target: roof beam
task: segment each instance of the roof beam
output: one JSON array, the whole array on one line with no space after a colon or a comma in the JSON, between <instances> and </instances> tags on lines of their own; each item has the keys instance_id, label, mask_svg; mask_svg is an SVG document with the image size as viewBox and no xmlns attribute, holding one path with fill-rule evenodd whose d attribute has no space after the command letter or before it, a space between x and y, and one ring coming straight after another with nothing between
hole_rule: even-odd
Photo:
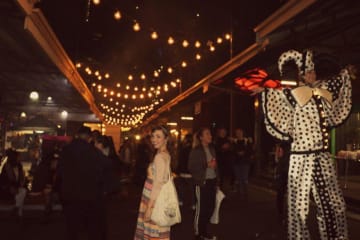
<instances>
[{"instance_id":1,"label":"roof beam","mask_svg":"<svg viewBox=\"0 0 360 240\"><path fill-rule=\"evenodd\" d=\"M267 39L260 43L255 43L234 57L230 60L208 75L200 80L188 89L183 92L162 106L153 114L143 122L142 127L148 124L152 121L159 117L160 114L166 111L186 98L190 95L194 93L199 89L203 87L204 85L209 84L225 76L255 56L261 51L263 51L265 47L270 43Z\"/></svg>"},{"instance_id":2,"label":"roof beam","mask_svg":"<svg viewBox=\"0 0 360 240\"><path fill-rule=\"evenodd\" d=\"M56 35L47 21L41 10L33 7L37 0L17 0L18 3L23 9L26 14L25 20L25 24L24 28L31 33L31 34L48 56L74 87L80 94L89 105L91 111L101 120L103 120L103 117L100 111L95 104L95 100L92 94L64 49L61 44Z\"/></svg>"},{"instance_id":3,"label":"roof beam","mask_svg":"<svg viewBox=\"0 0 360 240\"><path fill-rule=\"evenodd\" d=\"M289 1L267 18L253 30L256 34L256 37L257 41L261 41L270 33L298 14L311 5L317 1L315 0L289 0Z\"/></svg>"}]
</instances>

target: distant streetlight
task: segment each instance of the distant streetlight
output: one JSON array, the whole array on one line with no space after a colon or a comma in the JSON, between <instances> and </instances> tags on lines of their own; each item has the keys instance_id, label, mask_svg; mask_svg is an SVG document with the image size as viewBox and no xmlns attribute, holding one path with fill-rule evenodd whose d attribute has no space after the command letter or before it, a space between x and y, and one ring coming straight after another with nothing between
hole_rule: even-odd
<instances>
[{"instance_id":1,"label":"distant streetlight","mask_svg":"<svg viewBox=\"0 0 360 240\"><path fill-rule=\"evenodd\" d=\"M39 93L35 91L32 91L29 96L30 99L34 101L35 101L39 99Z\"/></svg>"},{"instance_id":2,"label":"distant streetlight","mask_svg":"<svg viewBox=\"0 0 360 240\"><path fill-rule=\"evenodd\" d=\"M65 119L68 117L68 112L64 110L64 111L61 112L61 116L64 120Z\"/></svg>"}]
</instances>

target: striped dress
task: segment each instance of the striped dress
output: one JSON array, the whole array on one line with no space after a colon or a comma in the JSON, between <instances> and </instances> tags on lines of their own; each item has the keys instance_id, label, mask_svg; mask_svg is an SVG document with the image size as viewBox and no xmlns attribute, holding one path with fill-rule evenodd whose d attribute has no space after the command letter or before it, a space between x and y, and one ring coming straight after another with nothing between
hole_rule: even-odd
<instances>
[{"instance_id":1,"label":"striped dress","mask_svg":"<svg viewBox=\"0 0 360 240\"><path fill-rule=\"evenodd\" d=\"M170 227L161 227L157 225L152 221L144 222L144 215L147 204L148 203L153 186L153 182L154 174L155 170L154 163L151 163L148 168L147 173L147 178L145 182L142 194L139 210L136 229L135 233L134 240L170 240Z\"/></svg>"}]
</instances>

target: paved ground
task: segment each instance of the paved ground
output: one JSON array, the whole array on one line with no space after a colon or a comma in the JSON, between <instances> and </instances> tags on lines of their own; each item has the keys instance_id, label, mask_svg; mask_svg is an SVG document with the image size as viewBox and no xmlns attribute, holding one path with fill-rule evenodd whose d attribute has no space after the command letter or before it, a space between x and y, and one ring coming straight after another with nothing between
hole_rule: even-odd
<instances>
[{"instance_id":1,"label":"paved ground","mask_svg":"<svg viewBox=\"0 0 360 240\"><path fill-rule=\"evenodd\" d=\"M229 193L224 201L221 209L220 224L213 226L213 232L217 234L219 240L250 240L254 239L271 240L281 240L285 239L284 226L279 222L274 201L275 195L270 191L251 185L249 191L249 197L248 201L244 201L237 193ZM65 233L64 220L60 211L56 211L48 220L44 219L42 211L37 210L35 211L26 210L22 224L18 224L15 217L10 216L10 212L0 211L0 233L1 239L18 240L18 239L35 240L65 240ZM140 188L131 185L128 189L128 195L124 194L114 196L108 200L108 212L109 224L108 228L109 240L131 240L133 236L136 220L138 204L140 197ZM189 205L182 208L183 223L177 225L172 228L172 240L193 240L192 227L192 211ZM355 240L360 239L360 221L349 219L349 225L350 239ZM315 240L319 239L316 233L316 227L314 214L312 214L309 223Z\"/></svg>"}]
</instances>

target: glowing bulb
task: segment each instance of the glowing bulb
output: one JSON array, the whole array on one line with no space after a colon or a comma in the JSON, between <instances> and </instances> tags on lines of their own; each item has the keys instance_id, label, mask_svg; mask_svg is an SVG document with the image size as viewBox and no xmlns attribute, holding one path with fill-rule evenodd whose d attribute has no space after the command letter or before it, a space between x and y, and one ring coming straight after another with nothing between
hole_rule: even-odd
<instances>
[{"instance_id":1,"label":"glowing bulb","mask_svg":"<svg viewBox=\"0 0 360 240\"><path fill-rule=\"evenodd\" d=\"M77 63L76 66L77 68L81 68L81 63Z\"/></svg>"},{"instance_id":2,"label":"glowing bulb","mask_svg":"<svg viewBox=\"0 0 360 240\"><path fill-rule=\"evenodd\" d=\"M225 34L225 39L230 40L231 39L231 35L229 34Z\"/></svg>"},{"instance_id":3,"label":"glowing bulb","mask_svg":"<svg viewBox=\"0 0 360 240\"><path fill-rule=\"evenodd\" d=\"M121 85L122 84L118 83L115 85L119 88Z\"/></svg>"},{"instance_id":4,"label":"glowing bulb","mask_svg":"<svg viewBox=\"0 0 360 240\"><path fill-rule=\"evenodd\" d=\"M145 80L146 79L146 75L144 74L142 74L141 77L142 80Z\"/></svg>"},{"instance_id":5,"label":"glowing bulb","mask_svg":"<svg viewBox=\"0 0 360 240\"><path fill-rule=\"evenodd\" d=\"M154 31L151 35L152 40L153 39L157 39L158 38L158 34L155 32Z\"/></svg>"},{"instance_id":6,"label":"glowing bulb","mask_svg":"<svg viewBox=\"0 0 360 240\"><path fill-rule=\"evenodd\" d=\"M154 77L159 77L159 73L156 71L154 71Z\"/></svg>"},{"instance_id":7,"label":"glowing bulb","mask_svg":"<svg viewBox=\"0 0 360 240\"><path fill-rule=\"evenodd\" d=\"M175 41L174 40L172 37L169 37L168 40L168 44L170 45L174 44Z\"/></svg>"},{"instance_id":8,"label":"glowing bulb","mask_svg":"<svg viewBox=\"0 0 360 240\"><path fill-rule=\"evenodd\" d=\"M110 76L107 72L105 75L105 79L106 77L108 79Z\"/></svg>"},{"instance_id":9,"label":"glowing bulb","mask_svg":"<svg viewBox=\"0 0 360 240\"><path fill-rule=\"evenodd\" d=\"M214 46L210 46L210 51L214 52L215 51L215 47Z\"/></svg>"},{"instance_id":10,"label":"glowing bulb","mask_svg":"<svg viewBox=\"0 0 360 240\"><path fill-rule=\"evenodd\" d=\"M187 64L184 60L181 65L181 66L185 68L187 65Z\"/></svg>"},{"instance_id":11,"label":"glowing bulb","mask_svg":"<svg viewBox=\"0 0 360 240\"><path fill-rule=\"evenodd\" d=\"M182 46L186 48L187 46L188 48L189 42L186 40L185 40L182 42Z\"/></svg>"},{"instance_id":12,"label":"glowing bulb","mask_svg":"<svg viewBox=\"0 0 360 240\"><path fill-rule=\"evenodd\" d=\"M196 60L200 60L201 59L201 55L200 54L196 54Z\"/></svg>"},{"instance_id":13,"label":"glowing bulb","mask_svg":"<svg viewBox=\"0 0 360 240\"><path fill-rule=\"evenodd\" d=\"M131 80L129 81L133 80L133 76L131 75L129 75L128 78L128 80Z\"/></svg>"},{"instance_id":14,"label":"glowing bulb","mask_svg":"<svg viewBox=\"0 0 360 240\"><path fill-rule=\"evenodd\" d=\"M169 74L170 72L170 75L173 71L173 70L170 66L167 70Z\"/></svg>"},{"instance_id":15,"label":"glowing bulb","mask_svg":"<svg viewBox=\"0 0 360 240\"><path fill-rule=\"evenodd\" d=\"M35 100L34 101L39 99L39 95L38 92L34 91L32 91L29 96L31 100Z\"/></svg>"},{"instance_id":16,"label":"glowing bulb","mask_svg":"<svg viewBox=\"0 0 360 240\"><path fill-rule=\"evenodd\" d=\"M195 42L195 47L198 48L202 47L201 46L201 43L198 41Z\"/></svg>"},{"instance_id":17,"label":"glowing bulb","mask_svg":"<svg viewBox=\"0 0 360 240\"><path fill-rule=\"evenodd\" d=\"M95 5L99 5L100 4L100 0L93 0L93 2Z\"/></svg>"},{"instance_id":18,"label":"glowing bulb","mask_svg":"<svg viewBox=\"0 0 360 240\"><path fill-rule=\"evenodd\" d=\"M117 10L116 12L115 10L114 17L116 20L120 20L122 16L121 15L121 14L119 10Z\"/></svg>"},{"instance_id":19,"label":"glowing bulb","mask_svg":"<svg viewBox=\"0 0 360 240\"><path fill-rule=\"evenodd\" d=\"M133 30L137 32L138 31L140 31L140 27L139 23L135 23L133 26Z\"/></svg>"},{"instance_id":20,"label":"glowing bulb","mask_svg":"<svg viewBox=\"0 0 360 240\"><path fill-rule=\"evenodd\" d=\"M217 39L217 43L220 44L222 43L223 39L219 37Z\"/></svg>"},{"instance_id":21,"label":"glowing bulb","mask_svg":"<svg viewBox=\"0 0 360 240\"><path fill-rule=\"evenodd\" d=\"M61 112L61 117L65 119L66 118L68 117L68 112L64 110L64 111Z\"/></svg>"}]
</instances>

